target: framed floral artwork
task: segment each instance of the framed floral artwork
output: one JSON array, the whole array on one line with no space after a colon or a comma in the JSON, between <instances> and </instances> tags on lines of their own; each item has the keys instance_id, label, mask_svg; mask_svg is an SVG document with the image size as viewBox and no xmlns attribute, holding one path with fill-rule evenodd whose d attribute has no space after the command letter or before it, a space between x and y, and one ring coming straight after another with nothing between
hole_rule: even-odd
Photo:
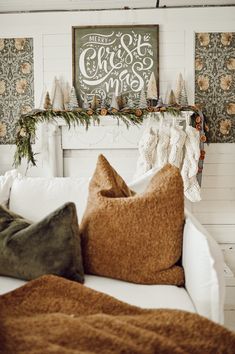
<instances>
[{"instance_id":1,"label":"framed floral artwork","mask_svg":"<svg viewBox=\"0 0 235 354\"><path fill-rule=\"evenodd\" d=\"M139 26L113 26L91 27L73 27L73 82L80 104L84 101L85 96L91 99L95 95L102 101L110 101L113 94L120 96L127 96L130 103L140 99L141 90L147 90L147 85L151 77L155 79L157 88L159 84L159 53L158 34L159 30L158 25L143 25Z\"/></svg>"},{"instance_id":2,"label":"framed floral artwork","mask_svg":"<svg viewBox=\"0 0 235 354\"><path fill-rule=\"evenodd\" d=\"M14 144L16 133L15 121L19 118L20 114L26 113L32 110L34 106L34 83L33 60L33 38L8 38L6 39L0 38L0 144Z\"/></svg>"},{"instance_id":3,"label":"framed floral artwork","mask_svg":"<svg viewBox=\"0 0 235 354\"><path fill-rule=\"evenodd\" d=\"M209 122L210 136L210 142L215 143L235 143L235 33L221 32L223 33L196 33L195 44L195 103L201 106Z\"/></svg>"}]
</instances>

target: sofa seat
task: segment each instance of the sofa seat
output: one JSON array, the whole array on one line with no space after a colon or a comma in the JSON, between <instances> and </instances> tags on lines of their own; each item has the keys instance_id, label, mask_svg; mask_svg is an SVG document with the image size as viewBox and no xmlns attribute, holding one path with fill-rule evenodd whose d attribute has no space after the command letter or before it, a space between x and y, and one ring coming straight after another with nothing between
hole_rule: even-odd
<instances>
[{"instance_id":1,"label":"sofa seat","mask_svg":"<svg viewBox=\"0 0 235 354\"><path fill-rule=\"evenodd\" d=\"M192 312L196 312L195 308L191 299L188 293L185 288L181 287L166 285L144 285L131 283L113 279L102 277L90 275L85 275L85 285L95 290L103 292L120 300L129 304L143 308L167 308L178 309Z\"/></svg>"},{"instance_id":2,"label":"sofa seat","mask_svg":"<svg viewBox=\"0 0 235 354\"><path fill-rule=\"evenodd\" d=\"M145 285L130 283L113 279L90 275L85 275L85 286L86 286L97 291L103 292L120 300L139 307L148 309L153 308L167 308L178 309L193 312L197 312L185 288L181 288L176 286L162 285ZM0 276L0 295L11 291L25 284L26 281L9 277Z\"/></svg>"},{"instance_id":3,"label":"sofa seat","mask_svg":"<svg viewBox=\"0 0 235 354\"><path fill-rule=\"evenodd\" d=\"M2 295L13 290L14 290L19 287L25 284L27 282L22 280L10 277L2 276L0 276L0 295Z\"/></svg>"}]
</instances>

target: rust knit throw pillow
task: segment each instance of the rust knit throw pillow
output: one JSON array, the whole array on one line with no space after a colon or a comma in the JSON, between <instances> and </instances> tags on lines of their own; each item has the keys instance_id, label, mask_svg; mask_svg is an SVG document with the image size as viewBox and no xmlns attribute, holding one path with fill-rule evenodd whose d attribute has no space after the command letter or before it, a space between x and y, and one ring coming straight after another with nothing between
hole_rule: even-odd
<instances>
[{"instance_id":1,"label":"rust knit throw pillow","mask_svg":"<svg viewBox=\"0 0 235 354\"><path fill-rule=\"evenodd\" d=\"M136 283L149 284L161 284L184 285L184 275L183 268L177 264L181 258L184 218L184 207L183 184L179 169L169 164L164 167L154 175L145 192L141 194L136 194L130 190L124 181L111 166L103 155L99 155L96 169L90 183L87 207L82 220L81 229L83 260L86 273L109 277Z\"/></svg>"}]
</instances>

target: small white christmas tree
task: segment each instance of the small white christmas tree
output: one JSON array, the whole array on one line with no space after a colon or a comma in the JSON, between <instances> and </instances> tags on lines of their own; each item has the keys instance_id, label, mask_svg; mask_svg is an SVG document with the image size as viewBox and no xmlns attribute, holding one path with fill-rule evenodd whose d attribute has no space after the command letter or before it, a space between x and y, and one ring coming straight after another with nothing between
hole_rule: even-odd
<instances>
[{"instance_id":1,"label":"small white christmas tree","mask_svg":"<svg viewBox=\"0 0 235 354\"><path fill-rule=\"evenodd\" d=\"M169 105L175 105L176 104L176 100L175 95L173 90L171 90L169 95L168 102Z\"/></svg>"},{"instance_id":2,"label":"small white christmas tree","mask_svg":"<svg viewBox=\"0 0 235 354\"><path fill-rule=\"evenodd\" d=\"M88 109L89 107L88 98L87 100L87 95L85 92L83 102L83 107L84 109Z\"/></svg>"},{"instance_id":3,"label":"small white christmas tree","mask_svg":"<svg viewBox=\"0 0 235 354\"><path fill-rule=\"evenodd\" d=\"M92 110L96 110L99 106L99 100L96 94L95 96L94 94L91 105Z\"/></svg>"},{"instance_id":4,"label":"small white christmas tree","mask_svg":"<svg viewBox=\"0 0 235 354\"><path fill-rule=\"evenodd\" d=\"M101 99L100 105L101 109L104 108L108 107L107 106L106 100L103 96Z\"/></svg>"},{"instance_id":5,"label":"small white christmas tree","mask_svg":"<svg viewBox=\"0 0 235 354\"><path fill-rule=\"evenodd\" d=\"M180 103L179 100L183 85L183 77L181 73L180 73L177 80L176 85L175 94L176 102L179 104Z\"/></svg>"},{"instance_id":6,"label":"small white christmas tree","mask_svg":"<svg viewBox=\"0 0 235 354\"><path fill-rule=\"evenodd\" d=\"M139 108L143 109L147 108L147 102L145 94L144 88L142 88L140 94L139 104Z\"/></svg>"},{"instance_id":7,"label":"small white christmas tree","mask_svg":"<svg viewBox=\"0 0 235 354\"><path fill-rule=\"evenodd\" d=\"M56 90L56 88L58 80L56 76L55 76L52 84L50 96L52 104L53 102Z\"/></svg>"},{"instance_id":8,"label":"small white christmas tree","mask_svg":"<svg viewBox=\"0 0 235 354\"><path fill-rule=\"evenodd\" d=\"M123 109L124 108L126 104L126 100L124 96L121 94L119 95L121 96L118 96L117 100L119 108L119 109Z\"/></svg>"},{"instance_id":9,"label":"small white christmas tree","mask_svg":"<svg viewBox=\"0 0 235 354\"><path fill-rule=\"evenodd\" d=\"M77 99L76 92L74 87L72 87L70 92L68 105L68 109L70 110L74 110L78 108L79 108L78 100Z\"/></svg>"},{"instance_id":10,"label":"small white christmas tree","mask_svg":"<svg viewBox=\"0 0 235 354\"><path fill-rule=\"evenodd\" d=\"M156 79L154 73L155 72L152 72L147 86L147 99L153 100L157 100L158 96L156 81Z\"/></svg>"},{"instance_id":11,"label":"small white christmas tree","mask_svg":"<svg viewBox=\"0 0 235 354\"><path fill-rule=\"evenodd\" d=\"M65 109L69 109L69 103L71 94L71 90L70 85L68 82L64 83L63 81L62 92L63 90L64 104Z\"/></svg>"},{"instance_id":12,"label":"small white christmas tree","mask_svg":"<svg viewBox=\"0 0 235 354\"><path fill-rule=\"evenodd\" d=\"M43 107L45 110L52 109L52 106L50 96L48 91L47 90L46 95L44 101Z\"/></svg>"},{"instance_id":13,"label":"small white christmas tree","mask_svg":"<svg viewBox=\"0 0 235 354\"><path fill-rule=\"evenodd\" d=\"M185 81L183 81L183 83L179 98L179 104L183 106L187 106L188 104L187 91L186 93Z\"/></svg>"},{"instance_id":14,"label":"small white christmas tree","mask_svg":"<svg viewBox=\"0 0 235 354\"><path fill-rule=\"evenodd\" d=\"M52 100L52 106L54 110L63 110L64 108L64 102L63 93L60 84L59 80L56 80L55 83L55 89L54 96Z\"/></svg>"},{"instance_id":15,"label":"small white christmas tree","mask_svg":"<svg viewBox=\"0 0 235 354\"><path fill-rule=\"evenodd\" d=\"M116 95L115 92L114 92L112 96L111 105L110 103L110 108L114 109L119 110L119 108Z\"/></svg>"},{"instance_id":16,"label":"small white christmas tree","mask_svg":"<svg viewBox=\"0 0 235 354\"><path fill-rule=\"evenodd\" d=\"M128 97L127 108L133 109L135 105L134 106L134 102L132 98L130 97Z\"/></svg>"}]
</instances>

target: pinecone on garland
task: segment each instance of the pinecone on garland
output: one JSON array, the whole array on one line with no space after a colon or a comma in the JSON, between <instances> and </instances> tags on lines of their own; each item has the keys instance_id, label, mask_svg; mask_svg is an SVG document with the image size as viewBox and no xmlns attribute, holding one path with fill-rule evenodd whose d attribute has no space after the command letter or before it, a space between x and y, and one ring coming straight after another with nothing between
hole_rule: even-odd
<instances>
[{"instance_id":1,"label":"pinecone on garland","mask_svg":"<svg viewBox=\"0 0 235 354\"><path fill-rule=\"evenodd\" d=\"M94 111L90 108L85 112L90 116L92 116L94 113Z\"/></svg>"},{"instance_id":2,"label":"pinecone on garland","mask_svg":"<svg viewBox=\"0 0 235 354\"><path fill-rule=\"evenodd\" d=\"M49 93L47 90L46 94L43 107L44 107L45 111L46 110L52 109L52 105Z\"/></svg>"},{"instance_id":3,"label":"pinecone on garland","mask_svg":"<svg viewBox=\"0 0 235 354\"><path fill-rule=\"evenodd\" d=\"M100 114L103 116L107 115L107 111L108 112L106 108L101 108Z\"/></svg>"},{"instance_id":4,"label":"pinecone on garland","mask_svg":"<svg viewBox=\"0 0 235 354\"><path fill-rule=\"evenodd\" d=\"M68 105L68 109L71 110L77 110L75 109L79 108L79 106L76 94L75 89L76 88L72 87L70 93Z\"/></svg>"},{"instance_id":5,"label":"pinecone on garland","mask_svg":"<svg viewBox=\"0 0 235 354\"><path fill-rule=\"evenodd\" d=\"M141 109L140 110L139 108L135 110L135 113L136 117L141 117L143 113Z\"/></svg>"}]
</instances>

